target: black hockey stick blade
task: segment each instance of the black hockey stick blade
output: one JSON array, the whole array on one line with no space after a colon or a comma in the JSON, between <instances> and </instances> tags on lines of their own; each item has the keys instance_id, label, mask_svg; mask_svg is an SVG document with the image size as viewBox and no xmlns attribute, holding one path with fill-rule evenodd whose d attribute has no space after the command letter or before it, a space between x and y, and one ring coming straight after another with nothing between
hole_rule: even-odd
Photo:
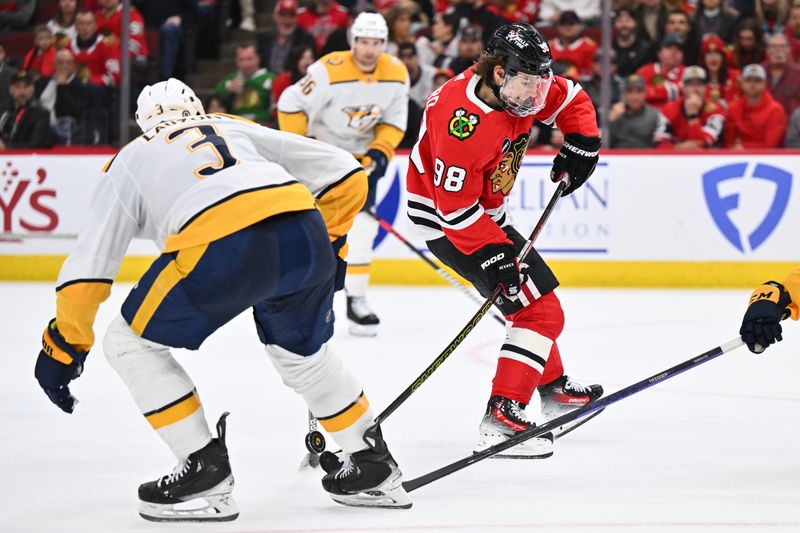
<instances>
[{"instance_id":1,"label":"black hockey stick blade","mask_svg":"<svg viewBox=\"0 0 800 533\"><path fill-rule=\"evenodd\" d=\"M704 353L690 359L622 389L608 396L600 398L576 410L556 418L542 425L521 432L515 435L508 440L461 459L443 467L413 479L403 482L403 487L410 492L494 455L523 442L552 430L557 427L597 412L614 403L644 390L728 352L740 347L745 343L738 337Z\"/></svg>"}]
</instances>

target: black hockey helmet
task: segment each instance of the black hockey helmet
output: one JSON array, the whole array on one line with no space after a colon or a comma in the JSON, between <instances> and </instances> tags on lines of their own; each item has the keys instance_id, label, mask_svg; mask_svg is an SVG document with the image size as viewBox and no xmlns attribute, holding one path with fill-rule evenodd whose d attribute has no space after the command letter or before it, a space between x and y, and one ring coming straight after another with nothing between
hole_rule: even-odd
<instances>
[{"instance_id":1,"label":"black hockey helmet","mask_svg":"<svg viewBox=\"0 0 800 533\"><path fill-rule=\"evenodd\" d=\"M532 25L525 23L513 23L504 25L497 29L490 38L485 49L485 54L504 58L504 68L509 74L514 75L519 72L537 76L546 76L550 74L552 61L552 56L547 42L538 31Z\"/></svg>"}]
</instances>

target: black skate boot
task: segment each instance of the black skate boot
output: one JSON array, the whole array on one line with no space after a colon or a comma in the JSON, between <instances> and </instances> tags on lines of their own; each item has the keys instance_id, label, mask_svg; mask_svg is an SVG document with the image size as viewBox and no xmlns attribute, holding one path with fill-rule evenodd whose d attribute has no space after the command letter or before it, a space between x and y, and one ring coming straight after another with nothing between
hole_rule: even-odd
<instances>
[{"instance_id":1,"label":"black skate boot","mask_svg":"<svg viewBox=\"0 0 800 533\"><path fill-rule=\"evenodd\" d=\"M366 442L374 442L369 448L352 454L345 454L343 459L328 451L321 453L320 464L327 474L322 479L322 485L334 501L344 505L362 507L411 508L412 502L402 485L402 474L388 450L379 428L373 432L369 430L370 437L365 437Z\"/></svg>"},{"instance_id":2,"label":"black skate boot","mask_svg":"<svg viewBox=\"0 0 800 533\"><path fill-rule=\"evenodd\" d=\"M377 335L380 320L370 308L364 296L347 296L347 316L349 323L349 330L352 335L371 337Z\"/></svg>"},{"instance_id":3,"label":"black skate boot","mask_svg":"<svg viewBox=\"0 0 800 533\"><path fill-rule=\"evenodd\" d=\"M480 441L474 449L475 454L487 448L505 441L517 433L536 426L534 422L530 420L525 412L525 404L500 396L494 396L489 399L486 412L479 427ZM497 458L540 459L552 456L553 452L553 436L549 432L542 435L532 438L493 456Z\"/></svg>"},{"instance_id":4,"label":"black skate boot","mask_svg":"<svg viewBox=\"0 0 800 533\"><path fill-rule=\"evenodd\" d=\"M226 418L230 413L224 412L217 424L218 438L212 439L210 443L201 449L189 455L185 462L181 462L171 473L157 480L141 484L138 491L140 502L139 514L147 520L160 522L175 521L232 521L238 517L239 510L231 495L234 486L234 482L225 441Z\"/></svg>"},{"instance_id":5,"label":"black skate boot","mask_svg":"<svg viewBox=\"0 0 800 533\"><path fill-rule=\"evenodd\" d=\"M562 377L546 385L537 387L541 398L542 414L548 421L582 407L592 401L599 399L603 394L603 386L596 384L585 386L564 375ZM553 431L555 438L560 437L594 417L590 415L576 421L560 426Z\"/></svg>"}]
</instances>

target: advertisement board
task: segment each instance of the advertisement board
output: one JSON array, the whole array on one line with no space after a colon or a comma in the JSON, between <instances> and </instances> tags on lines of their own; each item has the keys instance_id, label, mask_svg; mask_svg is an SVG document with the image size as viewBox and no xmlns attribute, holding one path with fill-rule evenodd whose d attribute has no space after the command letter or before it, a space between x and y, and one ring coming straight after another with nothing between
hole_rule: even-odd
<instances>
[{"instance_id":1,"label":"advertisement board","mask_svg":"<svg viewBox=\"0 0 800 533\"><path fill-rule=\"evenodd\" d=\"M797 235L800 228L800 156L791 153L739 154L729 152L683 153L654 152L649 154L605 153L592 178L574 194L562 199L538 240L537 247L562 279L580 285L737 286L781 275L784 266L800 263ZM16 155L0 157L0 208L3 218L0 242L0 277L37 277L18 272L29 256L42 268L38 277L51 278L83 224L93 188L111 154L93 155ZM514 224L524 236L529 234L555 187L548 178L553 154L528 152L507 202ZM378 282L429 283L437 276L398 240L381 229L375 244L374 280ZM406 220L404 179L409 157L400 153L391 163L378 192L378 213L419 248L426 249ZM132 279L157 251L151 243L135 241L128 252L139 259L134 269L123 268L122 275Z\"/></svg>"}]
</instances>

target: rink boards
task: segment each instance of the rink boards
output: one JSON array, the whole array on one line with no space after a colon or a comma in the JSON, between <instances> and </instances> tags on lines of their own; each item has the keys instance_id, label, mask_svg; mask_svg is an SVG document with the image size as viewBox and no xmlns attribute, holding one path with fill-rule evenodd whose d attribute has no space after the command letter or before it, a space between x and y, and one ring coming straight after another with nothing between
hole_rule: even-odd
<instances>
[{"instance_id":1,"label":"rink boards","mask_svg":"<svg viewBox=\"0 0 800 533\"><path fill-rule=\"evenodd\" d=\"M584 187L561 201L536 244L566 286L735 287L749 285L784 275L790 266L800 264L800 194L797 181L800 174L800 157L797 153L773 152L740 153L718 151L687 153L604 153L596 172ZM0 279L54 279L83 222L100 169L112 154L55 152L44 154L4 154L0 159L0 208L3 216L0 243ZM553 153L530 152L524 159L507 206L518 230L529 234L555 187L548 179ZM376 240L373 279L374 283L419 284L442 283L438 276L395 238L381 231ZM406 222L404 178L408 163L407 153L393 159L378 191L378 213L420 248L425 247ZM157 252L151 243L134 241L118 278L136 280Z\"/></svg>"}]
</instances>

